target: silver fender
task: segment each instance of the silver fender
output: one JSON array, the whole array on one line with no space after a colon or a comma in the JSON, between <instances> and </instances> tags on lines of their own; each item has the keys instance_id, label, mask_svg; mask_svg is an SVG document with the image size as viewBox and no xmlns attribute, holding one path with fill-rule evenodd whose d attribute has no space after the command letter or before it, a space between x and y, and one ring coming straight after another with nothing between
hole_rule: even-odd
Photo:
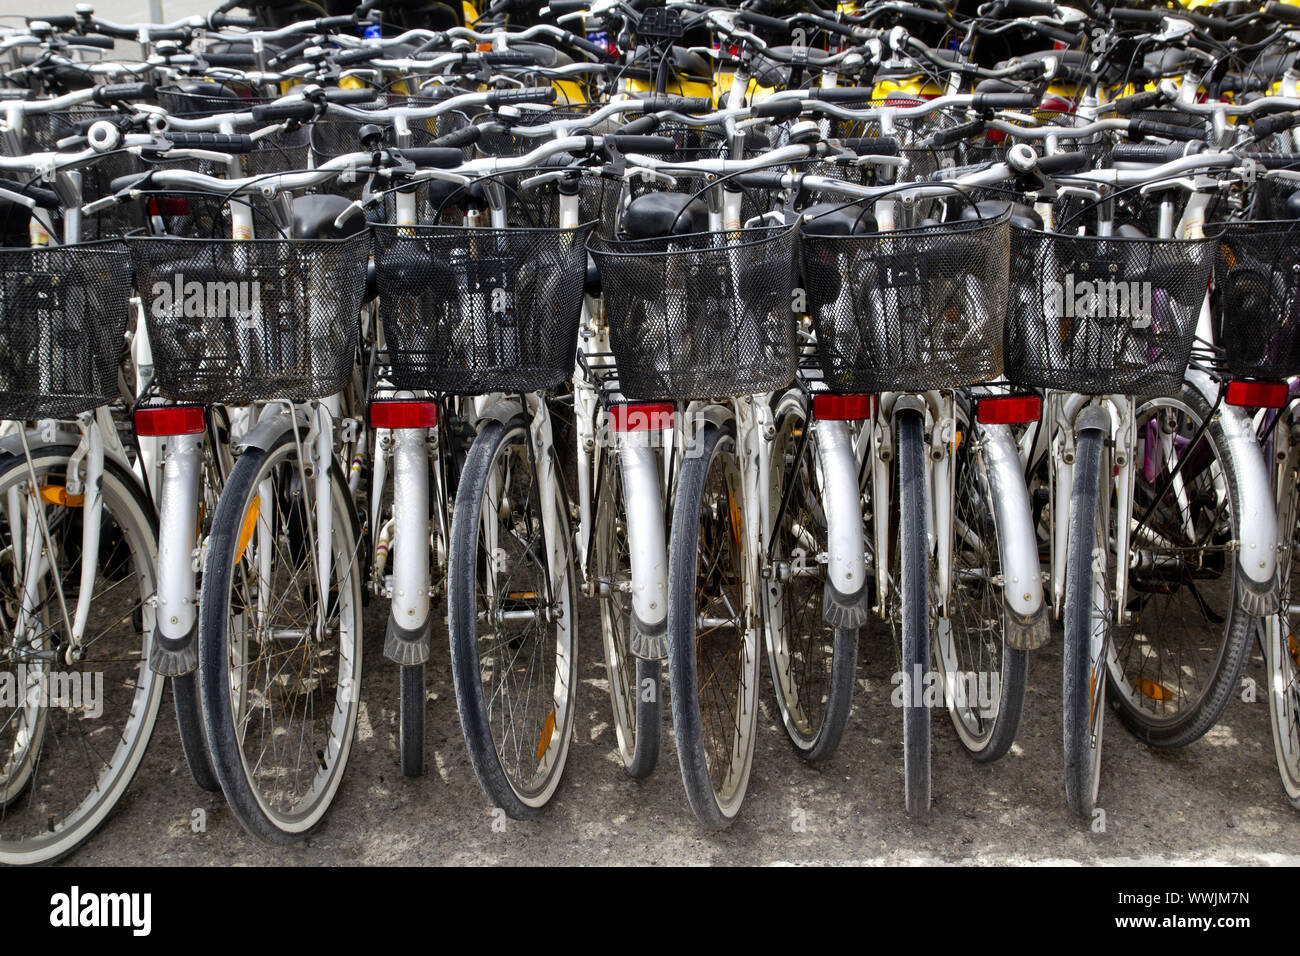
<instances>
[{"instance_id":1,"label":"silver fender","mask_svg":"<svg viewBox=\"0 0 1300 956\"><path fill-rule=\"evenodd\" d=\"M389 619L385 638L384 657L404 666L427 662L431 645L430 630L431 538L430 529L428 432L422 428L392 429L394 539L390 555L393 580Z\"/></svg>"},{"instance_id":2,"label":"silver fender","mask_svg":"<svg viewBox=\"0 0 1300 956\"><path fill-rule=\"evenodd\" d=\"M1014 436L1006 425L981 425L976 437L982 444L982 457L997 531L1002 572L1004 606L1006 613L1006 642L1009 647L1020 650L1031 650L1042 646L1049 639L1049 625L1030 501Z\"/></svg>"},{"instance_id":3,"label":"silver fender","mask_svg":"<svg viewBox=\"0 0 1300 956\"><path fill-rule=\"evenodd\" d=\"M630 634L630 649L635 656L649 660L665 660L668 650L666 625L667 597L667 556L664 508L659 479L659 458L648 442L625 440L618 452L624 490L630 567L632 608Z\"/></svg>"},{"instance_id":4,"label":"silver fender","mask_svg":"<svg viewBox=\"0 0 1300 956\"><path fill-rule=\"evenodd\" d=\"M1238 503L1240 511L1236 536L1239 543L1239 600L1244 611L1253 616L1263 616L1275 612L1279 605L1279 584L1277 578L1277 550L1278 536L1276 507L1265 459L1257 440L1251 420L1241 407L1222 405L1217 412L1227 443L1227 454L1231 457L1238 480ZM1196 369L1189 369L1186 379L1213 406L1218 394L1218 385L1206 374Z\"/></svg>"},{"instance_id":5,"label":"silver fender","mask_svg":"<svg viewBox=\"0 0 1300 956\"><path fill-rule=\"evenodd\" d=\"M864 557L863 518L852 439L845 421L817 421L812 425L816 429L818 465L822 472L823 505L828 527L828 561L823 603L823 619L831 627L854 628L864 625L870 614L870 595Z\"/></svg>"},{"instance_id":6,"label":"silver fender","mask_svg":"<svg viewBox=\"0 0 1300 956\"><path fill-rule=\"evenodd\" d=\"M196 545L202 452L206 435L172 435L165 440L159 501L159 526L157 576L157 639L150 644L150 666L158 674L172 678L193 672L197 666L198 597L196 592L193 553Z\"/></svg>"}]
</instances>

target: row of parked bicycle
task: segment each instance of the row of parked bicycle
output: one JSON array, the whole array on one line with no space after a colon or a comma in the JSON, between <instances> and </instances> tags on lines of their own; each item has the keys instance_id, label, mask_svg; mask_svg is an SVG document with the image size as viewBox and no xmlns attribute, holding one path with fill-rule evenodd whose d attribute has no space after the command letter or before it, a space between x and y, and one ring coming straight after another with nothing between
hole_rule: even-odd
<instances>
[{"instance_id":1,"label":"row of parked bicycle","mask_svg":"<svg viewBox=\"0 0 1300 956\"><path fill-rule=\"evenodd\" d=\"M384 656L400 669L400 766L408 776L424 772L427 661L445 608L455 692L469 757L487 797L514 818L538 814L557 792L574 732L580 594L597 600L617 750L635 778L656 768L666 699L689 806L705 827L727 827L740 813L752 765L764 655L784 727L800 757L830 758L849 720L860 631L885 623L900 677L907 811L930 808L931 711L941 706L973 760L1004 756L1020 725L1029 656L1063 620L1063 789L1073 811L1094 809L1106 710L1153 747L1188 746L1217 723L1256 640L1262 642L1278 764L1288 799L1300 806L1300 719L1291 559L1300 493L1300 191L1300 7L1229 2L1191 11L996 0L967 11L933 0L816 4L501 0L486 12L371 2L325 18L279 2L161 25L107 23L88 7L0 31L0 863L46 862L75 850L112 812L141 762L169 679L185 758L197 786L222 793L247 831L276 843L302 838L324 819L347 767L360 704L364 606L388 601Z\"/></svg>"}]
</instances>

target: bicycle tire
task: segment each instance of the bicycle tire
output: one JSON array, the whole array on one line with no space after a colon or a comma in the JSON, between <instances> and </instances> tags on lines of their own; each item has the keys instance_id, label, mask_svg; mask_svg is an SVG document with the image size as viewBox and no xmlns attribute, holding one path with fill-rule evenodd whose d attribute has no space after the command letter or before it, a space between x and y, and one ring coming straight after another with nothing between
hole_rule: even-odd
<instances>
[{"instance_id":1,"label":"bicycle tire","mask_svg":"<svg viewBox=\"0 0 1300 956\"><path fill-rule=\"evenodd\" d=\"M534 642L544 656L553 638L556 671L547 718L540 718L525 704L523 735L514 725L502 731L520 741L527 737L536 742L537 760L525 787L516 784L502 761L508 742L496 740L492 715L483 688L484 662L479 646L477 585L481 574L486 578L487 560L483 550L483 501L491 474L504 454L531 455L528 425L519 417L506 424L493 421L483 427L469 450L457 489L449 551L448 590L452 672L463 733L477 779L492 803L516 820L537 817L554 796L562 780L572 736L577 686L577 640L572 540L567 531L567 512L562 485L555 484L556 506L563 527L558 542L546 542L542 531L545 546L563 548L563 577L557 597L562 626L553 629L553 634ZM516 567L536 563L530 538L517 555ZM539 601L541 590L523 591L517 601ZM531 463L513 473L526 470L529 482L536 482L536 472ZM496 660L489 654L487 670L494 675ZM495 617L501 606L484 611ZM533 483L526 497L533 503ZM495 512L500 520L504 500ZM511 506L510 518L521 513ZM516 773L525 772L516 759Z\"/></svg>"},{"instance_id":2,"label":"bicycle tire","mask_svg":"<svg viewBox=\"0 0 1300 956\"><path fill-rule=\"evenodd\" d=\"M857 665L858 628L836 627L824 622L825 563L801 560L799 570L817 573L790 577L788 583L774 579L765 583L765 634L769 671L783 726L797 754L805 760L818 761L831 757L841 741L852 707L853 684ZM786 488L794 484L780 526L773 529L775 561L788 563L796 548L802 546L804 559L817 558L806 551L824 552L830 548L828 522L820 501L817 431L804 411L802 397L777 402L776 437L773 446L771 505L774 514ZM799 441L795 432L810 427L814 428L796 458ZM857 488L849 490L856 500Z\"/></svg>"},{"instance_id":3,"label":"bicycle tire","mask_svg":"<svg viewBox=\"0 0 1300 956\"><path fill-rule=\"evenodd\" d=\"M903 732L906 808L909 815L918 816L928 813L931 801L931 711L924 700L913 700L917 673L925 680L931 673L930 597L929 593L930 567L925 520L928 510L926 487L926 456L923 421L919 413L908 410L898 414L899 520L899 554L900 580L897 598L901 603L901 657L904 669Z\"/></svg>"},{"instance_id":4,"label":"bicycle tire","mask_svg":"<svg viewBox=\"0 0 1300 956\"><path fill-rule=\"evenodd\" d=\"M1064 606L1063 723L1066 802L1075 813L1086 816L1093 812L1099 790L1102 735L1104 720L1105 680L1097 680L1101 657L1092 659L1094 616L1107 610L1097 607L1098 600L1105 600L1109 540L1100 515L1104 435L1097 429L1085 429L1077 435L1071 503Z\"/></svg>"},{"instance_id":5,"label":"bicycle tire","mask_svg":"<svg viewBox=\"0 0 1300 956\"><path fill-rule=\"evenodd\" d=\"M403 775L409 778L417 778L424 774L426 735L426 690L425 663L400 666L399 731L400 757Z\"/></svg>"},{"instance_id":6,"label":"bicycle tire","mask_svg":"<svg viewBox=\"0 0 1300 956\"><path fill-rule=\"evenodd\" d=\"M201 695L196 671L171 678L173 701L184 758L194 783L202 790L214 793L221 792L221 786L211 762L203 722Z\"/></svg>"},{"instance_id":7,"label":"bicycle tire","mask_svg":"<svg viewBox=\"0 0 1300 956\"><path fill-rule=\"evenodd\" d=\"M760 662L755 635L746 632L743 622L743 529L737 525L739 488L727 480L739 470L734 427L708 424L700 431L693 454L685 457L679 474L669 541L668 631L670 683L673 721L680 770L689 805L700 824L718 831L732 825L741 808L752 768ZM712 698L727 692L716 675L731 651L738 662L731 670L737 681L735 705L713 722L703 715L699 681L700 655L719 660L718 668L709 668ZM712 605L729 603L734 614L729 627L737 636L730 648L720 641L700 641L718 626L698 634L697 617L702 593ZM725 492L727 515L703 507L710 475L716 462L722 462L724 488L713 489L714 505ZM700 554L709 538L732 542L731 552L705 564L703 587L700 580ZM723 591L729 580L740 583L729 600ZM709 735L718 729L731 740L714 742ZM721 755L725 744L727 761L717 759L712 767L708 754ZM715 655L713 645L722 645Z\"/></svg>"},{"instance_id":8,"label":"bicycle tire","mask_svg":"<svg viewBox=\"0 0 1300 956\"><path fill-rule=\"evenodd\" d=\"M27 779L13 782L12 792L0 803L0 864L17 865L47 864L65 858L92 837L111 818L138 771L159 715L165 681L148 666L149 638L142 633L138 671L125 723L121 730L109 730L119 740L105 771L94 777L84 796L77 801L57 828L49 802L69 793L69 787L40 782L39 776L54 773L54 762L40 758L50 736L59 730L50 726L50 711L63 709L39 705L42 723L41 732L30 737L39 742ZM134 474L114 458L106 456L101 490L106 520L101 531L100 574L106 574L103 556L110 529L114 525L136 542L129 546L132 556L143 551L144 559L134 561L135 572L143 576L143 591L152 594L157 548L157 520ZM76 448L72 445L48 445L32 449L32 470L39 478L49 475L51 485L61 482ZM6 500L8 490L28 481L27 459L19 455L0 460L0 504ZM22 801L39 802L30 830L21 827ZM106 670L113 661L99 662L91 657L78 662L89 674L97 664ZM123 678L108 674L103 686L123 685ZM93 601L91 627L105 609ZM77 582L80 571L67 569L62 579ZM66 757L73 752L71 746L56 744ZM10 721L0 714L0 728L10 726ZM68 711L65 728L73 725L72 711ZM81 771L68 775L79 780L84 776Z\"/></svg>"},{"instance_id":9,"label":"bicycle tire","mask_svg":"<svg viewBox=\"0 0 1300 956\"><path fill-rule=\"evenodd\" d=\"M270 477L274 468L285 468L290 491L298 471L298 451L293 430L288 428L264 449L249 446L239 457L222 490L213 521L202 585L199 638L199 674L205 724L215 772L233 814L246 831L270 843L291 844L301 840L320 827L345 775L358 717L362 657L361 590L359 561L360 531L346 483L336 462L329 463L335 536L334 579L327 609L339 615L338 673L334 697L322 711L330 714L325 740L314 739L310 759L314 771L303 809L273 807L250 776L259 772L273 779L277 776L262 754L251 766L244 753L234 708L241 707L240 725L252 722L245 684L232 691L231 623L236 566L251 549L261 548L261 515L286 524L275 529L276 552L283 537L289 552L278 556L301 562L311 554L304 535L311 513L305 504L292 502ZM305 584L295 588L308 614L317 606L306 597L315 587L313 566L308 562ZM300 681L298 686L312 696L325 681ZM274 695L269 690L258 697L266 713ZM258 629L270 629L269 615L258 614ZM247 651L248 634L240 628L233 631ZM259 499L265 484L272 498L264 506ZM347 582L338 575L342 559L347 560ZM239 555L240 538L246 527L252 529ZM289 694L291 681L277 687L275 694ZM303 638L298 645L311 653L318 650ZM318 642L320 654L333 653L327 642ZM281 639L264 633L262 644ZM310 662L304 662L298 673L304 673ZM298 713L295 701L289 716ZM275 653L285 659L291 651Z\"/></svg>"}]
</instances>

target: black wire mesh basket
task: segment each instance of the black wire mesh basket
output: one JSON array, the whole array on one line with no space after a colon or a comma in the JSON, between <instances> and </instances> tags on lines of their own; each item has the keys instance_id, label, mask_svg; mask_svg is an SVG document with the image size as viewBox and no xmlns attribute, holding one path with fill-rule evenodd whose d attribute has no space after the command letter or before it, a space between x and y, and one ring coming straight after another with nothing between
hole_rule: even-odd
<instances>
[{"instance_id":1,"label":"black wire mesh basket","mask_svg":"<svg viewBox=\"0 0 1300 956\"><path fill-rule=\"evenodd\" d=\"M301 400L323 397L340 391L348 381L356 357L359 313L364 296L370 241L368 232L337 240L266 239L247 241L142 237L129 240L137 290L145 311L159 388L165 398L206 403L240 404L271 398Z\"/></svg>"},{"instance_id":2,"label":"black wire mesh basket","mask_svg":"<svg viewBox=\"0 0 1300 956\"><path fill-rule=\"evenodd\" d=\"M555 387L573 375L586 272L586 241L593 222L571 229L498 229L440 226L374 226L380 317L396 387L459 394L536 391Z\"/></svg>"},{"instance_id":3,"label":"black wire mesh basket","mask_svg":"<svg viewBox=\"0 0 1300 956\"><path fill-rule=\"evenodd\" d=\"M1216 332L1228 370L1235 376L1245 378L1283 379L1300 374L1300 220L1236 222L1225 224L1215 237L1214 283L1217 297Z\"/></svg>"},{"instance_id":4,"label":"black wire mesh basket","mask_svg":"<svg viewBox=\"0 0 1300 956\"><path fill-rule=\"evenodd\" d=\"M1170 395L1179 389L1188 364L1200 310L1208 288L1213 244L1209 239L1181 240L1060 235L1012 228L1011 294L1006 323L1005 372L1012 383L1089 394Z\"/></svg>"},{"instance_id":5,"label":"black wire mesh basket","mask_svg":"<svg viewBox=\"0 0 1300 956\"><path fill-rule=\"evenodd\" d=\"M784 387L793 379L796 366L795 328L792 304L795 227L776 226L747 229L739 232L702 233L654 239L624 240L593 236L588 247L599 271L611 341L623 394L631 400L688 400L764 393Z\"/></svg>"},{"instance_id":6,"label":"black wire mesh basket","mask_svg":"<svg viewBox=\"0 0 1300 956\"><path fill-rule=\"evenodd\" d=\"M826 386L836 392L920 391L969 385L997 376L1002 370L1002 344L1008 280L1009 213L1000 216L891 232L844 236L801 235L800 244L803 282Z\"/></svg>"},{"instance_id":7,"label":"black wire mesh basket","mask_svg":"<svg viewBox=\"0 0 1300 956\"><path fill-rule=\"evenodd\" d=\"M111 241L66 246L0 249L0 419L68 418L114 401L118 397L118 364L124 348L125 328L130 315L131 279L130 255L123 243Z\"/></svg>"}]
</instances>

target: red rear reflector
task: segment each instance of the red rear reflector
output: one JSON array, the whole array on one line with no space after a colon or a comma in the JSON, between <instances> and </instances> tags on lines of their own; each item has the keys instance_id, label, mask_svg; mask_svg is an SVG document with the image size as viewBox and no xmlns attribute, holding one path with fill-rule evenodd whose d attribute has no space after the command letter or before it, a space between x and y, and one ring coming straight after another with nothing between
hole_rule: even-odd
<instances>
[{"instance_id":1,"label":"red rear reflector","mask_svg":"<svg viewBox=\"0 0 1300 956\"><path fill-rule=\"evenodd\" d=\"M1233 381L1228 384L1225 402L1229 405L1264 408L1283 408L1287 404L1289 393L1288 385L1283 382L1251 381Z\"/></svg>"},{"instance_id":2,"label":"red rear reflector","mask_svg":"<svg viewBox=\"0 0 1300 956\"><path fill-rule=\"evenodd\" d=\"M983 424L1016 424L1037 421L1041 414L1041 398L1037 395L1011 395L986 398L979 401L977 407L977 420Z\"/></svg>"},{"instance_id":3,"label":"red rear reflector","mask_svg":"<svg viewBox=\"0 0 1300 956\"><path fill-rule=\"evenodd\" d=\"M865 420L871 416L874 396L866 394L835 395L822 393L814 396L813 403L813 414L816 419L825 420Z\"/></svg>"},{"instance_id":4,"label":"red rear reflector","mask_svg":"<svg viewBox=\"0 0 1300 956\"><path fill-rule=\"evenodd\" d=\"M609 409L609 420L611 429L618 432L631 431L654 431L672 427L674 408L673 403L626 403L611 405Z\"/></svg>"},{"instance_id":5,"label":"red rear reflector","mask_svg":"<svg viewBox=\"0 0 1300 956\"><path fill-rule=\"evenodd\" d=\"M205 417L203 405L188 405L186 406L162 406L137 409L134 416L134 422L137 435L141 437L152 437L200 434L205 431Z\"/></svg>"},{"instance_id":6,"label":"red rear reflector","mask_svg":"<svg viewBox=\"0 0 1300 956\"><path fill-rule=\"evenodd\" d=\"M438 417L437 403L430 401L383 401L373 403L370 407L370 419L372 426L379 428L397 429L408 428L430 428L436 426Z\"/></svg>"}]
</instances>

